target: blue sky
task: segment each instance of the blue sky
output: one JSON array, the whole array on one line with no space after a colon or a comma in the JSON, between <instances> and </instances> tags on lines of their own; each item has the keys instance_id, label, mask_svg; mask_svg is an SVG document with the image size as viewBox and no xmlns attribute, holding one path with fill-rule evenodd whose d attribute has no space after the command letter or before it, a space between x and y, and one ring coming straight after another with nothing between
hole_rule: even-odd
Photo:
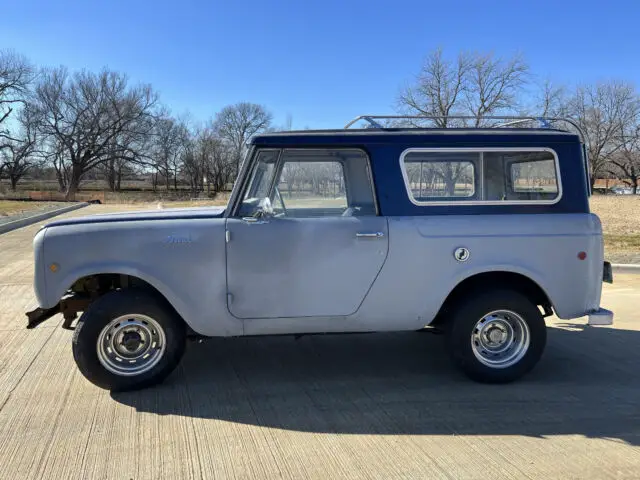
<instances>
[{"instance_id":1,"label":"blue sky","mask_svg":"<svg viewBox=\"0 0 640 480\"><path fill-rule=\"evenodd\" d=\"M127 73L133 81L150 82L176 115L189 110L194 118L205 120L229 102L248 101L265 104L274 114L277 123L284 124L287 114L292 116L294 128L340 127L350 118L362 113L391 113L399 88L414 76L427 52L439 46L453 56L460 50L489 51L506 57L520 51L537 77L570 84L617 78L640 84L640 0L602 2L591 0L426 1L326 0L320 2L300 1L128 0L95 1L79 0L5 0L0 8L0 48L16 49L39 65L99 70L103 66Z\"/></svg>"}]
</instances>

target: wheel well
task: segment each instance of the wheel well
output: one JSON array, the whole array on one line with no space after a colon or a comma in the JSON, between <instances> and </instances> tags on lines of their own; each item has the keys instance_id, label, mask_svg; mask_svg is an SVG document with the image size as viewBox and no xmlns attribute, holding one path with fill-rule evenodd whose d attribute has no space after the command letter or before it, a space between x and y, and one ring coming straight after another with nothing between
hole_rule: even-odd
<instances>
[{"instance_id":1,"label":"wheel well","mask_svg":"<svg viewBox=\"0 0 640 480\"><path fill-rule=\"evenodd\" d=\"M162 296L158 290L150 284L142 279L131 275L108 273L102 273L85 276L80 278L73 283L69 290L75 294L88 295L94 298L101 296L110 291L115 289L132 288L142 288L151 290Z\"/></svg>"},{"instance_id":2,"label":"wheel well","mask_svg":"<svg viewBox=\"0 0 640 480\"><path fill-rule=\"evenodd\" d=\"M522 294L528 298L536 305L541 307L544 311L544 316L548 316L552 314L552 305L550 300L542 288L535 282L528 277L524 275L512 272L501 271L479 273L467 278L458 284L448 295L431 325L441 325L447 318L454 305L477 290L498 289L507 289L516 291Z\"/></svg>"},{"instance_id":3,"label":"wheel well","mask_svg":"<svg viewBox=\"0 0 640 480\"><path fill-rule=\"evenodd\" d=\"M152 285L142 279L131 275L107 273L102 273L85 276L76 280L68 290L69 296L62 299L60 303L60 309L66 318L75 318L77 312L85 310L91 303L107 293L114 290L132 288L144 289L152 292L167 303L168 306L173 307L166 297Z\"/></svg>"}]
</instances>

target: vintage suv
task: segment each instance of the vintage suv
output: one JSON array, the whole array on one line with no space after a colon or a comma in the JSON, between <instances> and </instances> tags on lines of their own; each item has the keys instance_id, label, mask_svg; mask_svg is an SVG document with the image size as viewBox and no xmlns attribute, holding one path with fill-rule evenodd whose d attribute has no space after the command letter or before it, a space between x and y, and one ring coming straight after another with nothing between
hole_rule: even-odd
<instances>
[{"instance_id":1,"label":"vintage suv","mask_svg":"<svg viewBox=\"0 0 640 480\"><path fill-rule=\"evenodd\" d=\"M35 290L40 307L28 314L30 327L61 311L69 328L78 311L84 311L75 328L72 353L82 374L99 387L117 390L139 388L160 382L174 369L183 354L187 335L222 336L400 331L415 331L434 326L444 331L453 360L470 378L485 382L509 382L522 376L539 361L547 340L544 318L553 314L564 320L588 315L589 324L609 325L614 314L600 307L602 280L611 281L611 265L604 261L601 223L589 208L588 164L581 135L554 128L522 128L528 118L488 128L387 128L379 125L377 116L365 116L371 128L271 133L254 137L227 207L166 210L63 219L44 226L35 237Z\"/></svg>"}]
</instances>

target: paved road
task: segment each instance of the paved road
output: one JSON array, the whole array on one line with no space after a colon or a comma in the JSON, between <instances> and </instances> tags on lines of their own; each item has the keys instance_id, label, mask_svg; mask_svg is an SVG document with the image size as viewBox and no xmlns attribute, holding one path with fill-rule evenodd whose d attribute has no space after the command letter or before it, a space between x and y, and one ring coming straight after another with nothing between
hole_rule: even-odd
<instances>
[{"instance_id":1,"label":"paved road","mask_svg":"<svg viewBox=\"0 0 640 480\"><path fill-rule=\"evenodd\" d=\"M0 478L29 478L151 478L518 478L640 478L640 277L618 276L613 286L606 286L603 304L617 312L616 328L586 328L584 322L552 322L546 354L534 372L522 381L505 387L471 384L450 366L439 336L414 333L287 338L217 339L190 345L182 365L163 386L141 392L114 395L91 386L76 370L70 351L71 332L61 329L58 316L34 330L25 330L23 312L33 305L31 242L37 225L0 235ZM108 206L91 206L69 215L105 212Z\"/></svg>"}]
</instances>

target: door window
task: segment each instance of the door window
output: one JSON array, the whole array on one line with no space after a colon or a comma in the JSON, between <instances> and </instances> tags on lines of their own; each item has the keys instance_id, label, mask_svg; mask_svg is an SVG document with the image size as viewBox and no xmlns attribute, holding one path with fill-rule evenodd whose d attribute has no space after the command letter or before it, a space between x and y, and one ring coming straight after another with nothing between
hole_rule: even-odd
<instances>
[{"instance_id":1,"label":"door window","mask_svg":"<svg viewBox=\"0 0 640 480\"><path fill-rule=\"evenodd\" d=\"M289 210L304 214L308 214L312 212L317 216L341 215L348 208L345 177L343 164L338 161L307 161L290 157L284 160L277 188L282 202L284 206L283 211Z\"/></svg>"},{"instance_id":2,"label":"door window","mask_svg":"<svg viewBox=\"0 0 640 480\"><path fill-rule=\"evenodd\" d=\"M252 216L264 205L266 197L274 215L284 217L323 217L376 215L376 206L367 156L362 151L353 149L286 149L281 151L273 151L259 152L252 175L252 179L247 188L240 210L240 216Z\"/></svg>"}]
</instances>

